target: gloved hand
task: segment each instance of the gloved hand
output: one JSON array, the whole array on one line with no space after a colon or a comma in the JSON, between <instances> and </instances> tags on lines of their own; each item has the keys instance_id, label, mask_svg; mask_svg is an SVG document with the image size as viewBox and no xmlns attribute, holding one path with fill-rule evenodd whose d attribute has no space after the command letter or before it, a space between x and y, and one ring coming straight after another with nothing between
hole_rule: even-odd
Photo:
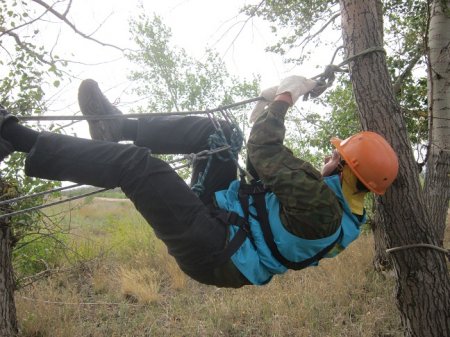
<instances>
[{"instance_id":1,"label":"gloved hand","mask_svg":"<svg viewBox=\"0 0 450 337\"><path fill-rule=\"evenodd\" d=\"M255 122L257 118L261 115L267 105L273 102L274 98L275 98L278 87L279 86L273 86L275 87L271 87L264 90L260 93L260 97L263 97L264 99L257 102L257 103L252 111L249 121L251 123Z\"/></svg>"},{"instance_id":2,"label":"gloved hand","mask_svg":"<svg viewBox=\"0 0 450 337\"><path fill-rule=\"evenodd\" d=\"M302 76L293 75L284 79L280 84L277 90L276 95L284 93L290 93L292 99L294 105L299 97L308 93L316 87L317 83L316 81L308 79Z\"/></svg>"},{"instance_id":3,"label":"gloved hand","mask_svg":"<svg viewBox=\"0 0 450 337\"><path fill-rule=\"evenodd\" d=\"M292 96L293 105L297 101L299 97L306 94L315 88L318 82L308 79L302 76L293 75L282 80L279 86L276 86L263 90L260 95L265 100L258 101L253 110L250 117L250 123L255 122L257 118L261 115L267 105L274 101L275 97L280 94L288 92Z\"/></svg>"}]
</instances>

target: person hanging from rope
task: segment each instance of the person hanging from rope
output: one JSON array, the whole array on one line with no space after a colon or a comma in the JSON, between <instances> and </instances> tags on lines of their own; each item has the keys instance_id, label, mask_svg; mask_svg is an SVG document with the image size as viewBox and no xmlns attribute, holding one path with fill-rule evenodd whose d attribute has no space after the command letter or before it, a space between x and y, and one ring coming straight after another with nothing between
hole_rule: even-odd
<instances>
[{"instance_id":1,"label":"person hanging from rope","mask_svg":"<svg viewBox=\"0 0 450 337\"><path fill-rule=\"evenodd\" d=\"M255 106L252 117L255 121L248 140L248 170L255 179L250 182L237 179L237 162L214 154L205 176L207 161L196 162L193 167L193 183L202 177L204 186L200 196L194 193L167 163L151 154L184 154L209 149L208 140L216 130L208 118L191 116L152 117L135 120L123 118L105 119L122 113L107 100L94 80L84 80L79 87L79 104L84 115L106 118L88 121L92 140L45 132L40 133L19 124L17 118L2 109L0 116L0 161L14 151L26 152L25 173L30 176L53 180L68 181L108 188L120 187L164 243L183 271L198 282L215 286L236 288L251 284L260 285L268 283L274 275L315 265L324 257L334 257L358 237L361 224L365 221L364 196L370 191L382 196L396 178L398 167L397 156L386 140L375 132L363 131L343 140L336 138L330 140L336 149L321 173L306 161L296 157L283 143L285 134L284 118L288 110L300 96L311 93L316 87L316 82L299 76L291 76L282 81L278 87L263 91L262 95L267 100ZM226 122L219 123L228 142L231 136L231 128ZM134 144L117 143L122 140L132 140Z\"/></svg>"}]
</instances>

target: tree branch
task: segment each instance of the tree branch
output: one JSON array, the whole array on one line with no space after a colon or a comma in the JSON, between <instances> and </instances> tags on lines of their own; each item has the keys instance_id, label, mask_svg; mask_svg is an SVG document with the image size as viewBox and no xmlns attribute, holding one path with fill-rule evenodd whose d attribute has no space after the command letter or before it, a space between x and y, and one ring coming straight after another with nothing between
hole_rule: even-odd
<instances>
[{"instance_id":1,"label":"tree branch","mask_svg":"<svg viewBox=\"0 0 450 337\"><path fill-rule=\"evenodd\" d=\"M415 55L410 61L407 66L400 75L396 78L394 83L393 86L394 94L397 95L400 91L402 84L406 77L410 75L412 70L423 55L422 51L418 48Z\"/></svg>"},{"instance_id":2,"label":"tree branch","mask_svg":"<svg viewBox=\"0 0 450 337\"><path fill-rule=\"evenodd\" d=\"M319 30L312 34L304 38L303 41L300 42L299 46L303 45L303 44L307 43L313 39L325 30L335 19L341 15L340 12L336 12L326 23L325 22Z\"/></svg>"},{"instance_id":3,"label":"tree branch","mask_svg":"<svg viewBox=\"0 0 450 337\"><path fill-rule=\"evenodd\" d=\"M47 10L40 15L34 19L31 20L20 25L14 27L8 30L2 30L0 36L1 37L6 34L9 35L9 32L22 28L38 21L49 11Z\"/></svg>"},{"instance_id":4,"label":"tree branch","mask_svg":"<svg viewBox=\"0 0 450 337\"><path fill-rule=\"evenodd\" d=\"M64 13L63 14L63 15L65 18L70 10L72 4L72 0L69 0L69 3Z\"/></svg>"},{"instance_id":5,"label":"tree branch","mask_svg":"<svg viewBox=\"0 0 450 337\"><path fill-rule=\"evenodd\" d=\"M84 33L77 29L75 25L70 21L68 20L66 15L69 10L71 5L71 0L70 2L67 9L66 10L63 14L60 13L54 9L49 5L43 1L41 0L31 0L34 2L43 7L66 24L76 33L82 37L97 43L103 46L105 46L113 48L118 50L124 53L124 49L114 45L102 42Z\"/></svg>"},{"instance_id":6,"label":"tree branch","mask_svg":"<svg viewBox=\"0 0 450 337\"><path fill-rule=\"evenodd\" d=\"M43 63L47 64L51 66L53 65L53 62L46 59L41 55L37 53L28 46L27 43L23 42L17 34L10 30L8 31L4 31L6 34L14 38L14 39L19 46L25 50L31 55L36 58Z\"/></svg>"},{"instance_id":7,"label":"tree branch","mask_svg":"<svg viewBox=\"0 0 450 337\"><path fill-rule=\"evenodd\" d=\"M244 22L242 26L227 48L224 53L225 56L234 44L237 39L240 35L249 21L255 16L258 9L264 4L266 0L262 0L257 6L253 14L247 18Z\"/></svg>"}]
</instances>

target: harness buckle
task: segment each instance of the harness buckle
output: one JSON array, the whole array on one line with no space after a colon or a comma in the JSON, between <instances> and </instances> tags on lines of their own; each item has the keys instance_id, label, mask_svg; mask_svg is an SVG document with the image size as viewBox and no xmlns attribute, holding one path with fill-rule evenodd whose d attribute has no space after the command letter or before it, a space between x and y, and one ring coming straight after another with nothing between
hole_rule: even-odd
<instances>
[{"instance_id":1,"label":"harness buckle","mask_svg":"<svg viewBox=\"0 0 450 337\"><path fill-rule=\"evenodd\" d=\"M249 235L250 233L250 226L247 220L242 217L238 214L234 212L228 212L228 215L226 220L228 224L234 225L237 226L242 229L245 233Z\"/></svg>"}]
</instances>

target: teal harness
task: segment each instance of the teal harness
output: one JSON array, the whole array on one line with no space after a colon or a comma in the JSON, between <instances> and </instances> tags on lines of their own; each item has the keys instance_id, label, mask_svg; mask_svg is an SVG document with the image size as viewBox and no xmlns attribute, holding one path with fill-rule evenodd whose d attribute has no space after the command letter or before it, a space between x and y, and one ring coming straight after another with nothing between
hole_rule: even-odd
<instances>
[{"instance_id":1,"label":"teal harness","mask_svg":"<svg viewBox=\"0 0 450 337\"><path fill-rule=\"evenodd\" d=\"M325 183L333 190L340 201L344 211L341 225L336 232L327 237L314 240L308 240L296 236L286 230L279 217L279 202L277 198L272 192L268 191L260 184L244 184L236 180L232 182L227 190L216 192L216 199L218 207L229 212L226 221L229 226L230 240L228 245L227 256L222 256L224 260L230 258L243 275L253 284L261 285L268 283L274 274L282 274L289 269L298 270L317 264L322 257L333 257L359 236L359 227L364 220L360 221L352 214L343 196L338 176L324 178ZM339 246L339 249L332 249Z\"/></svg>"}]
</instances>

